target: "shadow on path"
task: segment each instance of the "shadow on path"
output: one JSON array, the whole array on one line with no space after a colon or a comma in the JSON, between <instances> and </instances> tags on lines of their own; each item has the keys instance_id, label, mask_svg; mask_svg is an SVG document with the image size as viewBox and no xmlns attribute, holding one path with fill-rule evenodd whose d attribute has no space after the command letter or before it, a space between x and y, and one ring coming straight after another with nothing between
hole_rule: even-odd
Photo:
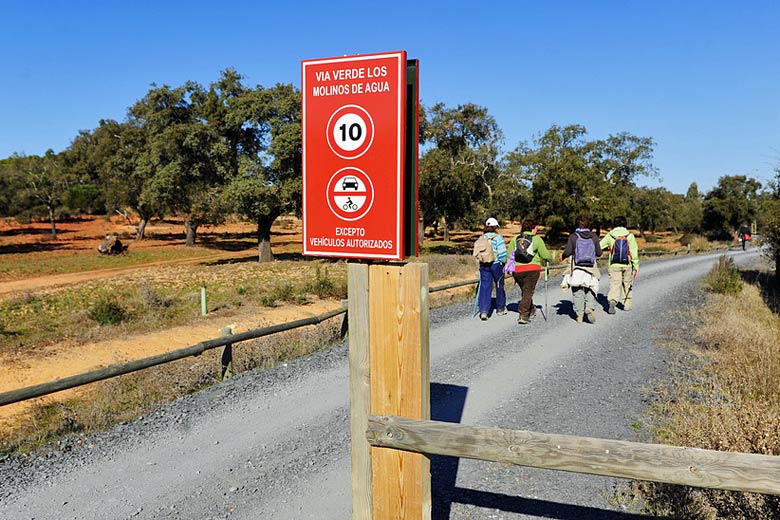
<instances>
[{"instance_id":1,"label":"shadow on path","mask_svg":"<svg viewBox=\"0 0 780 520\"><path fill-rule=\"evenodd\" d=\"M533 499L462 488L456 486L460 458L447 456L431 455L432 520L449 520L454 502L483 508L560 520L649 520L657 517L601 509L592 507L572 505L537 499ZM431 419L444 422L461 423L468 387L437 383L431 383ZM559 306L559 314L570 314L561 311Z\"/></svg>"}]
</instances>

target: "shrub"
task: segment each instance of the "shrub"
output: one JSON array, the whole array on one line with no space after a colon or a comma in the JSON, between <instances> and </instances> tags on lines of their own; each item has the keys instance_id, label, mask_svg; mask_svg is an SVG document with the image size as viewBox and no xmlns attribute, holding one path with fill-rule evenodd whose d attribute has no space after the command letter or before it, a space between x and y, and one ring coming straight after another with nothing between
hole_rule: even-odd
<instances>
[{"instance_id":1,"label":"shrub","mask_svg":"<svg viewBox=\"0 0 780 520\"><path fill-rule=\"evenodd\" d=\"M89 316L100 325L118 324L126 320L128 316L127 312L121 304L112 300L102 299L89 309Z\"/></svg>"},{"instance_id":2,"label":"shrub","mask_svg":"<svg viewBox=\"0 0 780 520\"><path fill-rule=\"evenodd\" d=\"M156 313L164 313L172 306L173 301L164 297L161 293L148 283L143 283L138 290L138 295L145 308L150 311Z\"/></svg>"},{"instance_id":3,"label":"shrub","mask_svg":"<svg viewBox=\"0 0 780 520\"><path fill-rule=\"evenodd\" d=\"M346 298L347 294L347 289L344 283L339 283L331 278L326 270L323 272L317 265L314 280L306 284L304 291L310 293L315 294L321 298L326 298L330 297L337 298Z\"/></svg>"},{"instance_id":4,"label":"shrub","mask_svg":"<svg viewBox=\"0 0 780 520\"><path fill-rule=\"evenodd\" d=\"M734 263L733 259L722 256L705 278L706 288L712 292L723 294L730 294L734 295L739 294L742 290L743 281L740 274Z\"/></svg>"},{"instance_id":5,"label":"shrub","mask_svg":"<svg viewBox=\"0 0 780 520\"><path fill-rule=\"evenodd\" d=\"M694 234L685 234L680 240L681 245L688 246L694 250L706 250L709 246L709 242L706 237L700 235Z\"/></svg>"},{"instance_id":6,"label":"shrub","mask_svg":"<svg viewBox=\"0 0 780 520\"><path fill-rule=\"evenodd\" d=\"M299 303L305 303L305 298L301 295L296 293L295 288L290 283L286 283L274 287L271 292L260 297L260 304L267 307L276 307L279 301L283 301Z\"/></svg>"}]
</instances>

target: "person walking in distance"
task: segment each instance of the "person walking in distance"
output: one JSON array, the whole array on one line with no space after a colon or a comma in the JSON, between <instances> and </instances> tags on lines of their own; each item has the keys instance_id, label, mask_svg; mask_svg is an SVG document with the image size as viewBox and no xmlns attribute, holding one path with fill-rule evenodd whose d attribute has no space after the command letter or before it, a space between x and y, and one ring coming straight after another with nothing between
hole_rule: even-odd
<instances>
[{"instance_id":1,"label":"person walking in distance","mask_svg":"<svg viewBox=\"0 0 780 520\"><path fill-rule=\"evenodd\" d=\"M536 235L538 227L534 219L525 219L521 225L521 233L511 239L508 249L510 255L514 255L515 265L512 275L521 290L521 297L518 308L518 324L525 324L536 315L536 309L533 303L533 295L542 270L543 263L549 263L550 255L542 238Z\"/></svg>"},{"instance_id":2,"label":"person walking in distance","mask_svg":"<svg viewBox=\"0 0 780 520\"><path fill-rule=\"evenodd\" d=\"M738 238L741 242L742 250L745 251L747 247L747 242L751 241L751 235L750 228L744 223L739 229L737 234Z\"/></svg>"},{"instance_id":3,"label":"person walking in distance","mask_svg":"<svg viewBox=\"0 0 780 520\"><path fill-rule=\"evenodd\" d=\"M571 258L570 268L564 277L562 288L571 288L572 294L572 300L577 322L581 324L586 316L589 323L594 323L596 319L595 312L600 275L600 271L596 264L596 258L602 255L598 237L590 230L590 221L588 215L580 214L575 221L576 229L569 237L564 251L561 256L561 261Z\"/></svg>"},{"instance_id":4,"label":"person walking in distance","mask_svg":"<svg viewBox=\"0 0 780 520\"><path fill-rule=\"evenodd\" d=\"M483 235L477 240L477 244L487 239L492 250L492 261L489 256L483 258L476 255L476 245L475 246L475 255L479 261L479 269L480 277L478 297L479 315L481 320L487 320L490 313L493 288L495 285L496 291L496 312L500 315L507 315L503 266L507 259L507 251L503 236L497 232L499 225L497 220L491 217L486 221Z\"/></svg>"},{"instance_id":5,"label":"person walking in distance","mask_svg":"<svg viewBox=\"0 0 780 520\"><path fill-rule=\"evenodd\" d=\"M633 294L632 286L639 269L639 258L636 238L627 228L627 219L623 216L618 216L613 219L613 227L600 241L600 249L609 250L608 268L609 282L608 302L609 301L608 314L615 314L617 304L621 300L623 310L628 311L632 309Z\"/></svg>"}]
</instances>

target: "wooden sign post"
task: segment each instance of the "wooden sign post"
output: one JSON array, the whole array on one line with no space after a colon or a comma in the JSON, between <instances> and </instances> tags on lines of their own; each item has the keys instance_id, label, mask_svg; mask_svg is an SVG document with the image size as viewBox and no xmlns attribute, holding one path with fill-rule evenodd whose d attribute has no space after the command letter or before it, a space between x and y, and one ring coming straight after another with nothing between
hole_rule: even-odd
<instances>
[{"instance_id":1,"label":"wooden sign post","mask_svg":"<svg viewBox=\"0 0 780 520\"><path fill-rule=\"evenodd\" d=\"M370 446L366 438L369 415L390 415L422 419L430 419L428 270L426 264L411 263L404 265L378 265L350 264L348 269L349 293L350 380L351 415L353 519L370 520L429 519L431 515L430 464L428 457L421 454Z\"/></svg>"}]
</instances>

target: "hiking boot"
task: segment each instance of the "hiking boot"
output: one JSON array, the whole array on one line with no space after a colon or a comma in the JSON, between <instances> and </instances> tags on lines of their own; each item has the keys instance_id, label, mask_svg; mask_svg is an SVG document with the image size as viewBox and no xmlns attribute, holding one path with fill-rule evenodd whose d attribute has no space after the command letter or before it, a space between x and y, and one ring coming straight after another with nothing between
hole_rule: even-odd
<instances>
[{"instance_id":1,"label":"hiking boot","mask_svg":"<svg viewBox=\"0 0 780 520\"><path fill-rule=\"evenodd\" d=\"M508 309L504 309L502 310L497 312L498 315L506 315L508 311L506 310Z\"/></svg>"},{"instance_id":2,"label":"hiking boot","mask_svg":"<svg viewBox=\"0 0 780 520\"><path fill-rule=\"evenodd\" d=\"M519 325L520 324L523 325L528 323L528 318L520 316L517 321Z\"/></svg>"},{"instance_id":3,"label":"hiking boot","mask_svg":"<svg viewBox=\"0 0 780 520\"><path fill-rule=\"evenodd\" d=\"M608 314L612 314L612 315L616 314L616 306L617 302L613 300L610 300L609 303Z\"/></svg>"},{"instance_id":4,"label":"hiking boot","mask_svg":"<svg viewBox=\"0 0 780 520\"><path fill-rule=\"evenodd\" d=\"M486 321L488 318L488 317L487 313L483 313L485 312L479 314L480 318L482 321Z\"/></svg>"},{"instance_id":5,"label":"hiking boot","mask_svg":"<svg viewBox=\"0 0 780 520\"><path fill-rule=\"evenodd\" d=\"M595 323L596 319L596 317L594 309L587 309L586 311L586 315L589 323Z\"/></svg>"},{"instance_id":6,"label":"hiking boot","mask_svg":"<svg viewBox=\"0 0 780 520\"><path fill-rule=\"evenodd\" d=\"M576 318L577 323L583 323L583 317L582 315L578 315Z\"/></svg>"},{"instance_id":7,"label":"hiking boot","mask_svg":"<svg viewBox=\"0 0 780 520\"><path fill-rule=\"evenodd\" d=\"M537 316L537 311L535 307L532 307L528 319L529 321Z\"/></svg>"}]
</instances>

